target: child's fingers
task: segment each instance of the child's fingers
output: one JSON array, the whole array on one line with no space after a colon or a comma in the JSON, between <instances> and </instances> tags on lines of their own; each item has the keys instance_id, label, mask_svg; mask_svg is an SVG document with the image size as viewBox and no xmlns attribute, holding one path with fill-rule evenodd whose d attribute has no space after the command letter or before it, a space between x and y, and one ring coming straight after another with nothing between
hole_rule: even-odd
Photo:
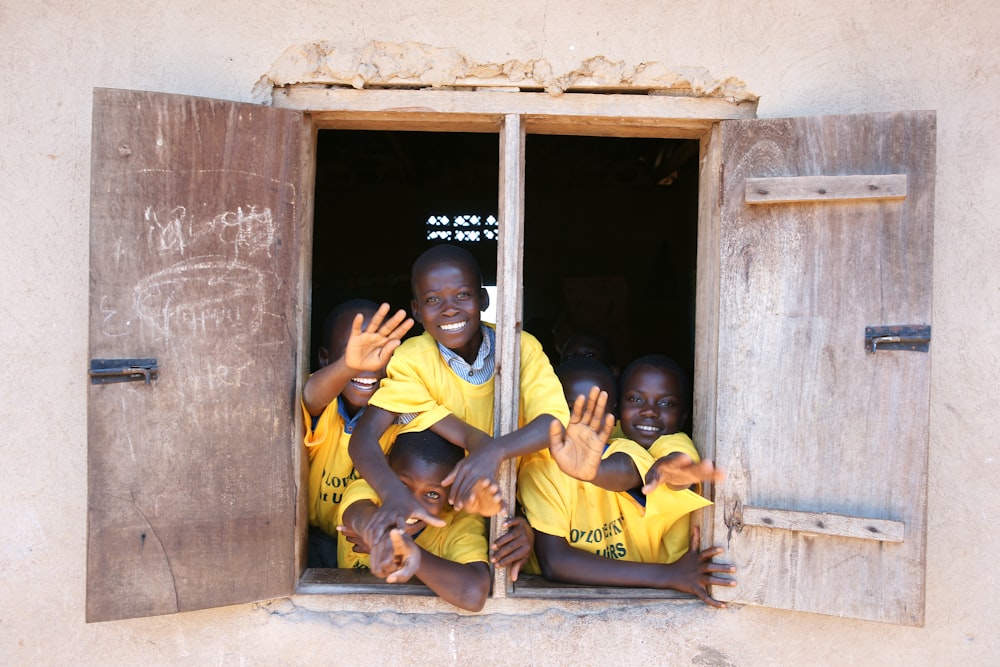
<instances>
[{"instance_id":1,"label":"child's fingers","mask_svg":"<svg viewBox=\"0 0 1000 667\"><path fill-rule=\"evenodd\" d=\"M512 582L516 582L521 568L525 561L518 561L511 566L510 574L510 578Z\"/></svg>"},{"instance_id":2,"label":"child's fingers","mask_svg":"<svg viewBox=\"0 0 1000 667\"><path fill-rule=\"evenodd\" d=\"M373 314L366 329L366 333L373 333L378 332L390 307L388 303L382 303Z\"/></svg>"}]
</instances>

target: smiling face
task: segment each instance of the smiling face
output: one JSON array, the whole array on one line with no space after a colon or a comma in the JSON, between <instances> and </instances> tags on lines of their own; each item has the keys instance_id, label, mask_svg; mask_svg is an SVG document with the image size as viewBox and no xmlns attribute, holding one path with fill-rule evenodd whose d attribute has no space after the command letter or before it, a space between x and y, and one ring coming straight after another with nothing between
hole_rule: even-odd
<instances>
[{"instance_id":1,"label":"smiling face","mask_svg":"<svg viewBox=\"0 0 1000 667\"><path fill-rule=\"evenodd\" d=\"M328 346L321 347L318 352L320 366L323 367L343 356L347 343L350 337L353 320L359 311L364 317L362 328L367 327L375 311L374 307L361 307L339 313L332 327L328 341ZM346 404L348 414L352 416L359 410L366 406L386 374L386 366L382 366L378 371L362 371L348 381L340 394L340 400Z\"/></svg>"},{"instance_id":2,"label":"smiling face","mask_svg":"<svg viewBox=\"0 0 1000 667\"><path fill-rule=\"evenodd\" d=\"M466 264L452 261L439 261L425 267L413 277L413 300L411 304L414 317L435 340L458 354L468 362L474 361L482 342L481 313L488 306L489 298L478 277L478 272Z\"/></svg>"},{"instance_id":3,"label":"smiling face","mask_svg":"<svg viewBox=\"0 0 1000 667\"><path fill-rule=\"evenodd\" d=\"M632 368L627 377L623 377L619 408L622 430L628 438L648 448L661 436L676 433L681 430L687 418L687 399L683 392L683 385L672 370L648 365L640 365Z\"/></svg>"}]
</instances>

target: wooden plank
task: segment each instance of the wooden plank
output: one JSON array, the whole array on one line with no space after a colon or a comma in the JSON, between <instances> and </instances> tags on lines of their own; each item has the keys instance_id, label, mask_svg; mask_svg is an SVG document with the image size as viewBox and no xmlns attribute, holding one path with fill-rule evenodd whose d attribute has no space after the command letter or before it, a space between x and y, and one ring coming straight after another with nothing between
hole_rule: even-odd
<instances>
[{"instance_id":1,"label":"wooden plank","mask_svg":"<svg viewBox=\"0 0 1000 667\"><path fill-rule=\"evenodd\" d=\"M695 347L692 412L692 434L694 442L705 459L715 460L718 377L718 355L720 284L720 236L718 213L720 205L722 173L721 150L721 126L717 124L699 143L700 156L696 280L695 310ZM721 514L716 516L714 504L702 509L701 525L710 527L722 519ZM713 537L711 530L702 529L702 547L710 547ZM714 484L708 483L704 485L705 497L714 499Z\"/></svg>"},{"instance_id":2,"label":"wooden plank","mask_svg":"<svg viewBox=\"0 0 1000 667\"><path fill-rule=\"evenodd\" d=\"M298 583L295 593L300 594L347 595L357 594L370 595L407 595L429 597L436 597L435 593L416 579L400 584L389 584L366 569L311 568L305 571Z\"/></svg>"},{"instance_id":3,"label":"wooden plank","mask_svg":"<svg viewBox=\"0 0 1000 667\"><path fill-rule=\"evenodd\" d=\"M748 204L765 204L846 200L864 200L901 199L906 197L907 185L906 174L854 175L833 176L829 175L809 176L789 176L746 179L745 199Z\"/></svg>"},{"instance_id":4,"label":"wooden plank","mask_svg":"<svg viewBox=\"0 0 1000 667\"><path fill-rule=\"evenodd\" d=\"M796 531L824 535L890 542L904 542L904 522L843 515L827 512L805 512L749 506L743 506L741 510L739 520L742 525Z\"/></svg>"},{"instance_id":5,"label":"wooden plank","mask_svg":"<svg viewBox=\"0 0 1000 667\"><path fill-rule=\"evenodd\" d=\"M524 226L524 160L525 138L524 127L519 116L513 114L505 117L500 138L500 183L498 256L497 275L497 342L495 375L494 434L501 435L518 429L520 366L520 336L521 330L523 258L521 251ZM513 460L502 462L498 481L508 510L493 517L490 526L490 539L491 543L503 533L502 523L515 515L516 465ZM494 568L493 597L506 597L512 589L507 568Z\"/></svg>"},{"instance_id":6,"label":"wooden plank","mask_svg":"<svg viewBox=\"0 0 1000 667\"><path fill-rule=\"evenodd\" d=\"M714 542L723 546L738 569L736 588L714 588L713 593L725 600L885 622L921 625L924 613L926 510L930 354L869 354L860 343L867 325L890 323L930 323L935 147L935 117L930 111L722 122L724 175L718 212L720 296L717 336L716 459L728 476L715 490ZM818 202L805 206L751 206L746 200L747 180L820 174L904 174L908 183L906 198ZM746 506L783 509L803 513L799 525L833 514L897 522L905 526L905 541L864 540L751 525L739 517Z\"/></svg>"},{"instance_id":7,"label":"wooden plank","mask_svg":"<svg viewBox=\"0 0 1000 667\"><path fill-rule=\"evenodd\" d=\"M294 588L296 572L296 524L298 489L296 399L301 370L304 257L311 172L302 153L311 131L299 112L176 95L100 89L94 93L92 160L89 346L91 358L152 357L159 359L159 379L151 384L126 383L88 387L88 500L87 621L98 621L186 611L288 595Z\"/></svg>"},{"instance_id":8,"label":"wooden plank","mask_svg":"<svg viewBox=\"0 0 1000 667\"><path fill-rule=\"evenodd\" d=\"M367 129L384 129L389 122L392 128L437 131L474 131L494 131L504 116L511 114L526 115L528 132L563 133L562 129L575 126L590 128L581 134L603 136L616 127L622 132L635 128L636 136L700 136L719 120L755 118L757 102L733 102L720 98L688 97L657 95L568 93L556 96L540 92L520 92L429 90L358 90L302 84L275 89L272 94L273 106L308 111L320 128ZM671 134L669 130L684 133L680 135Z\"/></svg>"}]
</instances>

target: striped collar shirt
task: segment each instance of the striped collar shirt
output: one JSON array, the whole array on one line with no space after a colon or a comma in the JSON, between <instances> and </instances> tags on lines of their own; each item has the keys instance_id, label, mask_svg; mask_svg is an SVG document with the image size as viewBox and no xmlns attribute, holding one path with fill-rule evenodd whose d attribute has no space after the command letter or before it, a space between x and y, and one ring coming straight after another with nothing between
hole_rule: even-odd
<instances>
[{"instance_id":1,"label":"striped collar shirt","mask_svg":"<svg viewBox=\"0 0 1000 667\"><path fill-rule=\"evenodd\" d=\"M482 337L482 343L474 361L470 364L458 354L438 342L438 347L443 359L458 377L474 385L482 385L493 377L495 365L495 331L491 328L481 323Z\"/></svg>"}]
</instances>

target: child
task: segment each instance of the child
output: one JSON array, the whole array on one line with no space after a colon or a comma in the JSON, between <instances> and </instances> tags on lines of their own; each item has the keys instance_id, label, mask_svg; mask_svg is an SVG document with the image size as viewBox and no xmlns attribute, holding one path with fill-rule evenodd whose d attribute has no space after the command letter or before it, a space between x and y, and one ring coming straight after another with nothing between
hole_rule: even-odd
<instances>
[{"instance_id":1,"label":"child","mask_svg":"<svg viewBox=\"0 0 1000 667\"><path fill-rule=\"evenodd\" d=\"M404 423L403 430L431 430L470 452L443 482L450 487L449 500L456 508L490 517L501 509L500 496L495 479L500 461L543 450L549 441L550 422L561 430L569 415L558 380L538 341L528 333L521 333L519 429L503 436L493 438L495 336L493 327L481 323L481 313L489 305L477 262L470 253L453 245L434 246L418 257L411 270L413 317L424 326L425 333L405 342L392 357L386 377L358 425L349 449L360 474L374 487L384 501L370 529L379 534L394 526L401 529L411 517L439 526L387 466L378 445L379 438L394 423Z\"/></svg>"},{"instance_id":2,"label":"child","mask_svg":"<svg viewBox=\"0 0 1000 667\"><path fill-rule=\"evenodd\" d=\"M722 476L709 461L701 462L689 438L679 431L687 416L687 378L672 360L657 355L637 359L622 372L620 387L621 426L627 438L611 441L604 456L620 452L632 459L636 468L630 491L612 492L562 474L551 461L531 460L522 467L519 479L519 497L535 533L535 550L544 575L553 580L582 584L669 588L691 593L714 607L724 606L708 595L708 585L734 585L733 581L717 574L735 572L734 566L712 563L712 558L724 552L719 546L699 551L699 529L689 527L689 513L710 503L687 487L702 480L721 481ZM589 424L591 431L609 430L600 409L583 411L578 399L570 421ZM551 448L561 446L560 438L573 436L574 430L562 434L553 428Z\"/></svg>"},{"instance_id":3,"label":"child","mask_svg":"<svg viewBox=\"0 0 1000 667\"><path fill-rule=\"evenodd\" d=\"M357 474L349 456L347 444L356 423L385 373L385 368L392 353L413 323L401 309L387 321L388 304L378 305L368 300L356 299L342 303L330 312L324 322L322 345L318 351L319 369L308 378L301 394L306 426L305 442L309 459L309 514L310 534L308 554L308 567L336 567L336 516L341 497L349 481L356 478Z\"/></svg>"},{"instance_id":4,"label":"child","mask_svg":"<svg viewBox=\"0 0 1000 667\"><path fill-rule=\"evenodd\" d=\"M417 519L408 520L404 529L397 528L375 543L357 542L354 547L343 535L339 541L339 560L343 567L370 567L373 573L391 583L404 582L413 574L443 599L463 609L477 612L484 606L491 584L487 555L486 522L482 517L455 510L448 506L443 481L465 454L463 450L430 431L404 433L398 436L387 457L387 464L420 503L427 514L441 520L444 526L438 527ZM344 531L362 535L379 506L378 494L363 480L356 480L348 487L341 505L341 523ZM516 552L515 574L530 552L530 528L523 521L506 535ZM510 557L500 558L502 565L512 564Z\"/></svg>"}]
</instances>

